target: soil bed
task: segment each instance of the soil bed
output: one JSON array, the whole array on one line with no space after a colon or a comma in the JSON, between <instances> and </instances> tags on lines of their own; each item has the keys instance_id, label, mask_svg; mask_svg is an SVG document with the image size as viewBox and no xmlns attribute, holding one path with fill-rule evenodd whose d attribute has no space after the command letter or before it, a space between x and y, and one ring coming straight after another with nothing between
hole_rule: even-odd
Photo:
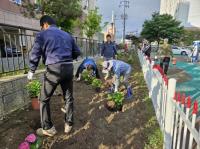
<instances>
[{"instance_id":1,"label":"soil bed","mask_svg":"<svg viewBox=\"0 0 200 149\"><path fill-rule=\"evenodd\" d=\"M133 87L134 99L125 101L123 107L122 112L109 112L104 106L106 99L105 93L96 93L94 89L82 82L74 82L74 95L75 99L74 103L75 107L74 112L74 118L75 122L73 131L70 135L66 135L63 133L64 129L64 115L60 109L62 107L63 101L61 96L54 96L51 101L52 119L59 134L51 138L43 138L43 148L48 149L108 149L143 149L148 142L149 137L148 135L153 133L158 127L157 122L150 124L149 122L156 117L155 116L151 102L148 98L148 93L138 61L135 55L135 57L132 76L130 82ZM39 111L34 111L28 108L29 109L22 110L15 112L0 124L0 148L5 149L16 149L17 147L29 133L34 132L40 125Z\"/></svg>"}]
</instances>

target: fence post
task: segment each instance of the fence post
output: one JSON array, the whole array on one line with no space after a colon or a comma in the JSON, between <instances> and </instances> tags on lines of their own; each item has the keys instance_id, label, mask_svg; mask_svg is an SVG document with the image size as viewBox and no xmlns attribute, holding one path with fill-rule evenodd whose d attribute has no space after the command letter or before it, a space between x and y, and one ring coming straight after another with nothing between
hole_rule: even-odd
<instances>
[{"instance_id":1,"label":"fence post","mask_svg":"<svg viewBox=\"0 0 200 149\"><path fill-rule=\"evenodd\" d=\"M169 78L168 90L167 94L166 111L165 119L164 136L164 144L163 148L166 149L171 149L172 143L172 136L171 132L173 128L174 112L173 114L174 108L174 107L172 99L174 97L176 86L176 80L172 78L170 80Z\"/></svg>"}]
</instances>

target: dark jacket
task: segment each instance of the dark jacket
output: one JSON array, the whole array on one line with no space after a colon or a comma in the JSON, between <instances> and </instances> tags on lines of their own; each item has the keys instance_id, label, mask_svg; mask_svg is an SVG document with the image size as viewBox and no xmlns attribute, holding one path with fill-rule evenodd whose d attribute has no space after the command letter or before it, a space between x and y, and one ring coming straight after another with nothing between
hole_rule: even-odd
<instances>
[{"instance_id":1,"label":"dark jacket","mask_svg":"<svg viewBox=\"0 0 200 149\"><path fill-rule=\"evenodd\" d=\"M36 70L41 57L42 57L43 61L43 62L45 65L49 65L64 62L72 62L74 58L75 60L80 54L80 50L76 44L74 39L73 38L70 34L63 31L59 29L55 26L52 26L47 29L48 30L42 31L36 35L35 42L31 52L30 59L30 68L33 73Z\"/></svg>"},{"instance_id":2,"label":"dark jacket","mask_svg":"<svg viewBox=\"0 0 200 149\"><path fill-rule=\"evenodd\" d=\"M97 66L94 60L90 58L88 58L84 59L84 61L80 64L79 68L78 68L75 76L78 78L80 76L78 75L82 73L84 69L86 69L88 65L91 65L92 66L93 74L98 78L100 78Z\"/></svg>"},{"instance_id":3,"label":"dark jacket","mask_svg":"<svg viewBox=\"0 0 200 149\"><path fill-rule=\"evenodd\" d=\"M117 51L116 46L113 42L107 43L109 42L106 42L102 45L101 50L101 56L105 57L107 59L115 58L115 55L117 55Z\"/></svg>"}]
</instances>

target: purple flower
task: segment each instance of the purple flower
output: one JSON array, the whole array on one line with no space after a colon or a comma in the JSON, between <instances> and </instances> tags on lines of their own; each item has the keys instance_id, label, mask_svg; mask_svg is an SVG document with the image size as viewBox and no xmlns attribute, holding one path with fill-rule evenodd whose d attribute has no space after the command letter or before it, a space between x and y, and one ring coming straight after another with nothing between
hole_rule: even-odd
<instances>
[{"instance_id":1,"label":"purple flower","mask_svg":"<svg viewBox=\"0 0 200 149\"><path fill-rule=\"evenodd\" d=\"M34 143L36 141L36 137L35 134L31 134L29 135L25 138L25 142L26 141L30 143Z\"/></svg>"},{"instance_id":2,"label":"purple flower","mask_svg":"<svg viewBox=\"0 0 200 149\"><path fill-rule=\"evenodd\" d=\"M24 142L20 144L18 148L19 149L30 149L29 143L28 142Z\"/></svg>"}]
</instances>

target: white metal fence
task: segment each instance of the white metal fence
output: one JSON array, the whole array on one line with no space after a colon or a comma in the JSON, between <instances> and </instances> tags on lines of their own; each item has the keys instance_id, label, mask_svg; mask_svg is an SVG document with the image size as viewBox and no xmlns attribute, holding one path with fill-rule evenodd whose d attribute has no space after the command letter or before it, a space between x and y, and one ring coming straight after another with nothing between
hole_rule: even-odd
<instances>
[{"instance_id":1,"label":"white metal fence","mask_svg":"<svg viewBox=\"0 0 200 149\"><path fill-rule=\"evenodd\" d=\"M193 105L191 102L191 98L185 96L185 94L176 93L176 80L172 78L168 80L167 76L163 72L159 65L154 64L148 57L145 57L141 51L138 51L138 55L143 72L146 83L149 90L149 96L152 100L158 122L163 133L164 137L164 142L163 149L200 149L200 132L199 128L200 124L199 119L197 118L198 108L198 104L196 100Z\"/></svg>"}]
</instances>

